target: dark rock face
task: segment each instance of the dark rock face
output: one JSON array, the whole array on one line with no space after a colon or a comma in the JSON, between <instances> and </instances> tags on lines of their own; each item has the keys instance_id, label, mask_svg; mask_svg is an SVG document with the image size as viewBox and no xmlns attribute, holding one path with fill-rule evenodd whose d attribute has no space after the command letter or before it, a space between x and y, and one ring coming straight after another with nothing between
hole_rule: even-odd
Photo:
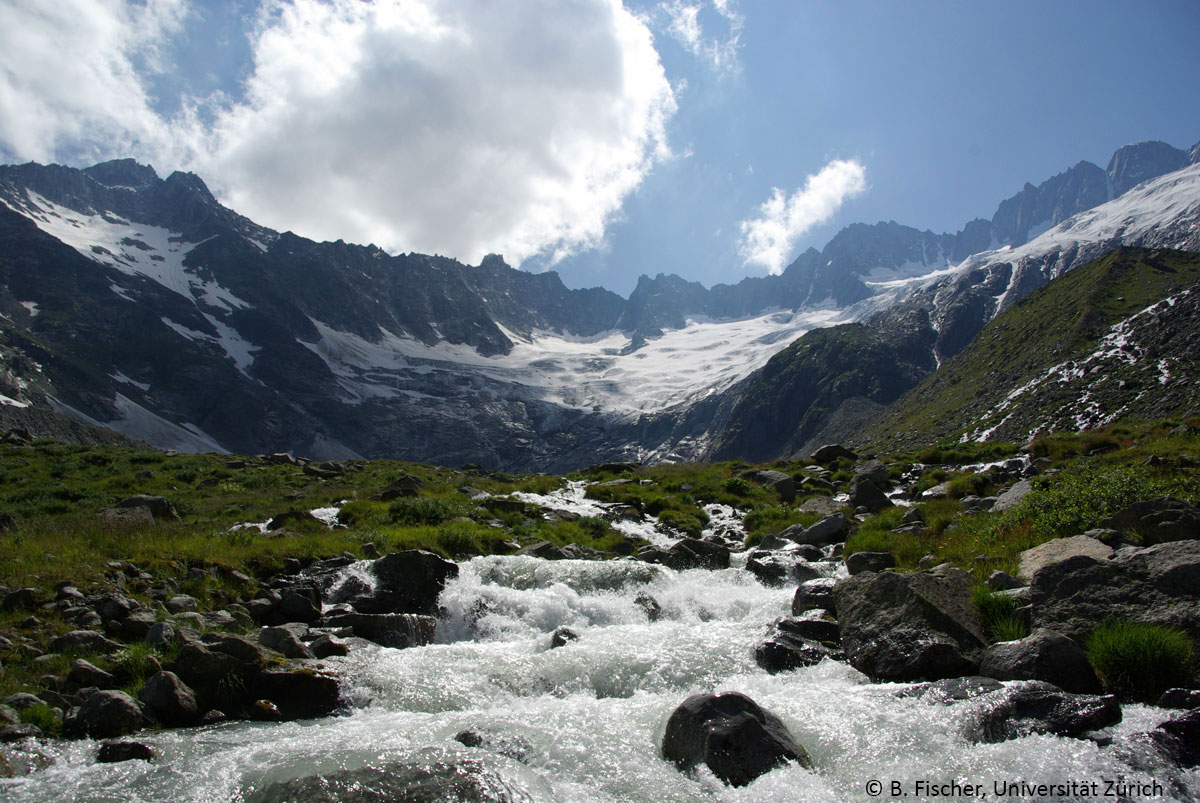
<instances>
[{"instance_id":1,"label":"dark rock face","mask_svg":"<svg viewBox=\"0 0 1200 803\"><path fill-rule=\"evenodd\" d=\"M327 617L322 621L325 626L335 628L350 627L356 636L366 639L382 646L404 648L432 643L436 628L436 621L433 617L414 614L384 614L342 613Z\"/></svg>"},{"instance_id":2,"label":"dark rock face","mask_svg":"<svg viewBox=\"0 0 1200 803\"><path fill-rule=\"evenodd\" d=\"M1034 682L1027 685L1008 689L995 695L995 702L983 711L970 726L969 737L976 741L987 743L999 742L1035 733L1045 733L1063 736L1076 737L1121 721L1121 709L1115 697L1070 694L1045 683Z\"/></svg>"},{"instance_id":3,"label":"dark rock face","mask_svg":"<svg viewBox=\"0 0 1200 803\"><path fill-rule=\"evenodd\" d=\"M837 623L823 620L784 619L776 623L775 629L768 639L754 650L756 663L771 675L816 664L827 658L844 661L844 655L836 645L840 637Z\"/></svg>"},{"instance_id":4,"label":"dark rock face","mask_svg":"<svg viewBox=\"0 0 1200 803\"><path fill-rule=\"evenodd\" d=\"M693 538L683 538L676 542L662 557L662 563L670 568L678 570L693 569L719 570L729 567L730 548L719 544Z\"/></svg>"},{"instance_id":5,"label":"dark rock face","mask_svg":"<svg viewBox=\"0 0 1200 803\"><path fill-rule=\"evenodd\" d=\"M456 564L432 553L421 550L407 550L386 555L371 566L377 580L377 592L384 592L396 601L396 607L389 613L406 613L429 614L437 612L437 600L449 579L458 577L459 568Z\"/></svg>"},{"instance_id":6,"label":"dark rock face","mask_svg":"<svg viewBox=\"0 0 1200 803\"><path fill-rule=\"evenodd\" d=\"M834 595L835 580L828 578L820 578L801 583L793 597L792 610L793 615L797 615L813 609L824 610L836 616L836 603Z\"/></svg>"},{"instance_id":7,"label":"dark rock face","mask_svg":"<svg viewBox=\"0 0 1200 803\"><path fill-rule=\"evenodd\" d=\"M1100 561L1082 555L1043 567L1034 577L1031 589L1033 609L1032 623L1035 627L1052 629L1077 640L1085 637L1099 623L1109 620L1123 620L1179 627L1195 639L1200 637L1200 541L1187 540L1166 543L1121 554L1110 560Z\"/></svg>"},{"instance_id":8,"label":"dark rock face","mask_svg":"<svg viewBox=\"0 0 1200 803\"><path fill-rule=\"evenodd\" d=\"M993 644L986 650L979 669L980 674L1000 680L1036 680L1048 682L1068 692L1087 694L1100 693L1101 686L1082 647L1076 642L1052 630L1040 629L1020 641Z\"/></svg>"},{"instance_id":9,"label":"dark rock face","mask_svg":"<svg viewBox=\"0 0 1200 803\"><path fill-rule=\"evenodd\" d=\"M280 669L264 671L255 676L250 695L257 700L267 700L274 704L282 720L307 719L328 716L340 707L339 685L334 677L308 669Z\"/></svg>"},{"instance_id":10,"label":"dark rock face","mask_svg":"<svg viewBox=\"0 0 1200 803\"><path fill-rule=\"evenodd\" d=\"M762 774L788 761L795 761L807 768L811 766L807 753L794 739L779 718L764 710L748 697L737 692L719 695L701 694L689 697L673 712L667 723L662 746L662 756L686 772L703 762L728 785L745 786Z\"/></svg>"},{"instance_id":11,"label":"dark rock face","mask_svg":"<svg viewBox=\"0 0 1200 803\"><path fill-rule=\"evenodd\" d=\"M107 741L102 743L97 753L97 762L102 763L114 763L132 760L152 761L154 755L153 751L145 745L136 742L114 741Z\"/></svg>"},{"instance_id":12,"label":"dark rock face","mask_svg":"<svg viewBox=\"0 0 1200 803\"><path fill-rule=\"evenodd\" d=\"M929 703L950 704L972 699L1003 690L1005 686L995 679L981 676L970 676L966 677L946 679L924 684L920 684L897 693L899 698L914 697L922 699Z\"/></svg>"},{"instance_id":13,"label":"dark rock face","mask_svg":"<svg viewBox=\"0 0 1200 803\"><path fill-rule=\"evenodd\" d=\"M264 789L247 797L247 803L425 803L438 803L442 801L460 801L464 803L522 803L529 798L518 786L489 769L481 762L469 759L454 759L425 764L390 764L385 766L339 771L272 783Z\"/></svg>"},{"instance_id":14,"label":"dark rock face","mask_svg":"<svg viewBox=\"0 0 1200 803\"><path fill-rule=\"evenodd\" d=\"M1157 746L1177 765L1183 767L1195 767L1200 765L1200 710L1191 710L1159 725L1157 729L1149 734Z\"/></svg>"},{"instance_id":15,"label":"dark rock face","mask_svg":"<svg viewBox=\"0 0 1200 803\"><path fill-rule=\"evenodd\" d=\"M883 680L902 681L945 678L976 674L987 641L982 620L971 602L972 581L966 573L954 568L906 575L890 572L860 574L838 582L833 589L843 648L851 664L869 676Z\"/></svg>"}]
</instances>

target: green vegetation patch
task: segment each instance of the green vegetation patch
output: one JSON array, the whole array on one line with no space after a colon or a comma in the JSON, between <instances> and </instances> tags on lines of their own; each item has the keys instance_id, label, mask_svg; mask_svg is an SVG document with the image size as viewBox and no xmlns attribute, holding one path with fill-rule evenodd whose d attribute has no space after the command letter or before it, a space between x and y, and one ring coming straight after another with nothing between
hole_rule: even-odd
<instances>
[{"instance_id":1,"label":"green vegetation patch","mask_svg":"<svg viewBox=\"0 0 1200 803\"><path fill-rule=\"evenodd\" d=\"M1089 659L1107 690L1126 700L1153 702L1169 688L1189 685L1194 671L1194 646L1190 638L1178 629L1159 625L1129 622L1110 622L1102 625L1092 632L1085 644Z\"/></svg>"}]
</instances>

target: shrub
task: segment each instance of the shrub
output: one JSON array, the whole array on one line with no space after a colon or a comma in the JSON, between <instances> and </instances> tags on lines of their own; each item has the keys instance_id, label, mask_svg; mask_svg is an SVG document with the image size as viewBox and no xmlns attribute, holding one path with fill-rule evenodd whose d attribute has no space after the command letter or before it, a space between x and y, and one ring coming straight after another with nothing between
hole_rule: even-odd
<instances>
[{"instance_id":1,"label":"shrub","mask_svg":"<svg viewBox=\"0 0 1200 803\"><path fill-rule=\"evenodd\" d=\"M956 476L947 483L947 496L954 499L960 499L969 495L982 495L988 488L990 484L986 476L979 474L968 472Z\"/></svg>"},{"instance_id":2,"label":"shrub","mask_svg":"<svg viewBox=\"0 0 1200 803\"><path fill-rule=\"evenodd\" d=\"M1167 689L1187 684L1193 675L1193 643L1185 633L1175 628L1151 624L1119 621L1102 624L1086 639L1086 648L1089 659L1107 690L1118 695L1120 699L1153 702Z\"/></svg>"},{"instance_id":3,"label":"shrub","mask_svg":"<svg viewBox=\"0 0 1200 803\"><path fill-rule=\"evenodd\" d=\"M403 525L437 525L455 518L469 516L472 511L472 506L462 501L437 497L402 497L392 502L388 509L389 516L392 522Z\"/></svg>"},{"instance_id":4,"label":"shrub","mask_svg":"<svg viewBox=\"0 0 1200 803\"><path fill-rule=\"evenodd\" d=\"M61 715L50 706L44 704L31 706L22 710L19 716L22 722L34 725L48 735L57 735L61 729L62 724Z\"/></svg>"},{"instance_id":5,"label":"shrub","mask_svg":"<svg viewBox=\"0 0 1200 803\"><path fill-rule=\"evenodd\" d=\"M752 485L745 479L738 477L732 477L725 480L722 486L723 490L740 497L750 494L752 490Z\"/></svg>"}]
</instances>

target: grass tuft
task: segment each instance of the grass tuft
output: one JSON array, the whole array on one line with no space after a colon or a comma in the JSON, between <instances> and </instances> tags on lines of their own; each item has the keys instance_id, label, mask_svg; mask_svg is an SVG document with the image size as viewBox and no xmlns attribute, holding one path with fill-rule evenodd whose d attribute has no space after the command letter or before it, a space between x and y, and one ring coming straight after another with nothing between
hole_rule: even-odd
<instances>
[{"instance_id":1,"label":"grass tuft","mask_svg":"<svg viewBox=\"0 0 1200 803\"><path fill-rule=\"evenodd\" d=\"M1153 624L1120 621L1105 623L1092 632L1085 644L1089 659L1106 689L1123 700L1153 702L1168 688L1189 685L1194 671L1194 648L1191 639L1179 629Z\"/></svg>"}]
</instances>

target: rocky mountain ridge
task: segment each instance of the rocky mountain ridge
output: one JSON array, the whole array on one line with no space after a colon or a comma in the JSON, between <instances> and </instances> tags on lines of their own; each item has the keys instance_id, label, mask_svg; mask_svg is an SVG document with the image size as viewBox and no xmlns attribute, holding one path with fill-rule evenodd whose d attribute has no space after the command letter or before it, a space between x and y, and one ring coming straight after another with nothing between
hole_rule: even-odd
<instances>
[{"instance_id":1,"label":"rocky mountain ridge","mask_svg":"<svg viewBox=\"0 0 1200 803\"><path fill-rule=\"evenodd\" d=\"M783 274L708 288L671 276L644 277L628 300L602 289L568 290L554 273L535 275L511 269L496 255L473 267L439 256L388 254L372 246L316 242L259 226L219 204L198 177L178 172L161 180L151 168L124 159L83 169L31 164L0 167L0 344L5 350L5 412L19 417L25 408L107 426L164 448L247 452L291 451L320 458L377 456L516 469L566 470L603 459L685 459L722 454L772 456L771 441L781 449L886 404L964 346L995 312L1074 265L1125 242L1198 249L1191 194L1175 205L1129 184L1174 169L1176 194L1200 182L1196 169L1173 167L1200 157L1159 142L1119 149L1106 171L1085 162L1002 203L991 221L973 221L955 235L937 235L892 223L849 226L824 248L803 253ZM777 351L805 332L859 321L884 351L913 337L923 345L899 362L877 355L900 375L881 373L864 384L814 376L821 403L800 411L803 428L769 416L748 443L744 421L774 380L754 373ZM1079 216L1125 200L1125 219L1098 212L1090 223ZM1075 241L1052 226L1073 221Z\"/></svg>"}]
</instances>

